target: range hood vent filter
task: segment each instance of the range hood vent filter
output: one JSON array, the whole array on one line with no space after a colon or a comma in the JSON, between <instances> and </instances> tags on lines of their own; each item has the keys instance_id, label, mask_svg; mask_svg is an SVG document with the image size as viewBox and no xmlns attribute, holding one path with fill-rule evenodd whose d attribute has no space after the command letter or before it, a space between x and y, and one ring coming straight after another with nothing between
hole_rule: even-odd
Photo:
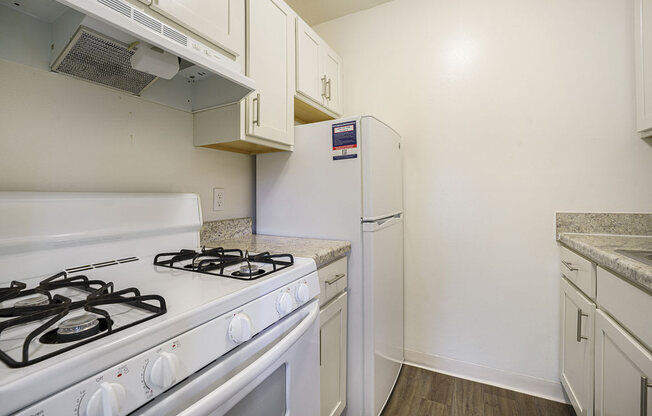
<instances>
[{"instance_id":1,"label":"range hood vent filter","mask_svg":"<svg viewBox=\"0 0 652 416\"><path fill-rule=\"evenodd\" d=\"M70 42L52 67L52 71L100 84L137 95L158 78L153 75L133 69L129 58L135 53L122 43L92 31L81 25Z\"/></svg>"}]
</instances>

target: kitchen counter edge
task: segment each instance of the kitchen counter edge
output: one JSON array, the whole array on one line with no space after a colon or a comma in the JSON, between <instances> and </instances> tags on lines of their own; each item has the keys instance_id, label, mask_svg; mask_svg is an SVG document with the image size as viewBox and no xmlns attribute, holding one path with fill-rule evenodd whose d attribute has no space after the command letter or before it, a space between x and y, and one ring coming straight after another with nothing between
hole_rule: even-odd
<instances>
[{"instance_id":1,"label":"kitchen counter edge","mask_svg":"<svg viewBox=\"0 0 652 416\"><path fill-rule=\"evenodd\" d=\"M632 259L616 251L617 250L652 250L652 236L632 236L597 234L560 233L558 242L581 255L594 262L599 266L612 271L636 286L652 294L652 266Z\"/></svg>"},{"instance_id":2,"label":"kitchen counter edge","mask_svg":"<svg viewBox=\"0 0 652 416\"><path fill-rule=\"evenodd\" d=\"M244 237L231 239L202 241L202 244L208 247L213 247L236 248L247 250L253 253L268 251L275 254L288 253L298 257L306 257L314 259L318 269L338 259L347 255L351 250L351 242L343 240L332 240L292 237L275 236L265 235L253 234Z\"/></svg>"}]
</instances>

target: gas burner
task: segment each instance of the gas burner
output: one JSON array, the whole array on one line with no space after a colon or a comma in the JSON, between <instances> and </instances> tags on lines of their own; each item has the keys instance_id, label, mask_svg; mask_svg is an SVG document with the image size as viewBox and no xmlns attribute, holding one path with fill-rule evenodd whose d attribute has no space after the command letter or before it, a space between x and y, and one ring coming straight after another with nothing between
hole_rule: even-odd
<instances>
[{"instance_id":1,"label":"gas burner","mask_svg":"<svg viewBox=\"0 0 652 416\"><path fill-rule=\"evenodd\" d=\"M154 265L180 270L189 271L243 280L253 280L277 272L293 265L295 260L291 254L271 254L267 252L253 255L238 249L225 249L221 247L210 249L203 248L198 251L183 249L178 252L164 253L158 254L154 259ZM263 268L255 262L271 267Z\"/></svg>"},{"instance_id":2,"label":"gas burner","mask_svg":"<svg viewBox=\"0 0 652 416\"><path fill-rule=\"evenodd\" d=\"M266 273L264 269L259 269L258 265L252 264L244 264L240 266L238 271L231 273L232 276L250 276L248 277L254 276L261 275Z\"/></svg>"},{"instance_id":3,"label":"gas burner","mask_svg":"<svg viewBox=\"0 0 652 416\"><path fill-rule=\"evenodd\" d=\"M59 342L68 342L83 339L98 334L100 331L99 318L91 314L84 314L82 315L68 319L60 323L57 330L57 338Z\"/></svg>"},{"instance_id":4,"label":"gas burner","mask_svg":"<svg viewBox=\"0 0 652 416\"><path fill-rule=\"evenodd\" d=\"M41 306L46 305L50 303L50 299L46 295L42 294L38 294L38 295L20 300L15 302L14 305L16 307L28 307Z\"/></svg>"}]
</instances>

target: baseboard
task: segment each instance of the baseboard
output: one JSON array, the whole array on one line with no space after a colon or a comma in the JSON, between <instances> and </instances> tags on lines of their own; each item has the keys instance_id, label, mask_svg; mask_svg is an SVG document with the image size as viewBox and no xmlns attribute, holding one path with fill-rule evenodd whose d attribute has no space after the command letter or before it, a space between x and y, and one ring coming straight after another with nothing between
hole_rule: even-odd
<instances>
[{"instance_id":1,"label":"baseboard","mask_svg":"<svg viewBox=\"0 0 652 416\"><path fill-rule=\"evenodd\" d=\"M558 402L570 404L559 381L552 381L492 368L476 364L410 350L405 350L405 363L414 366L441 373L453 376L499 387Z\"/></svg>"}]
</instances>

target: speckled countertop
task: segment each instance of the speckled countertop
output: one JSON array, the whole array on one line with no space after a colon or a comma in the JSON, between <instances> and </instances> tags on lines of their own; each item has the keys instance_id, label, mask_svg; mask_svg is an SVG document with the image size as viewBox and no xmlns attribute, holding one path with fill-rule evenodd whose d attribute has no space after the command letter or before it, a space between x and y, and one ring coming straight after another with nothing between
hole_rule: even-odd
<instances>
[{"instance_id":1,"label":"speckled countertop","mask_svg":"<svg viewBox=\"0 0 652 416\"><path fill-rule=\"evenodd\" d=\"M348 241L312 239L251 234L243 237L220 240L214 240L202 241L203 244L209 247L237 248L255 253L267 251L274 253L288 253L298 257L308 257L314 259L318 268L346 255L351 250L351 243Z\"/></svg>"},{"instance_id":2,"label":"speckled countertop","mask_svg":"<svg viewBox=\"0 0 652 416\"><path fill-rule=\"evenodd\" d=\"M561 233L558 238L561 243L598 264L613 271L636 284L652 292L652 266L626 256L615 250L652 250L652 236L619 235L595 234Z\"/></svg>"}]
</instances>

